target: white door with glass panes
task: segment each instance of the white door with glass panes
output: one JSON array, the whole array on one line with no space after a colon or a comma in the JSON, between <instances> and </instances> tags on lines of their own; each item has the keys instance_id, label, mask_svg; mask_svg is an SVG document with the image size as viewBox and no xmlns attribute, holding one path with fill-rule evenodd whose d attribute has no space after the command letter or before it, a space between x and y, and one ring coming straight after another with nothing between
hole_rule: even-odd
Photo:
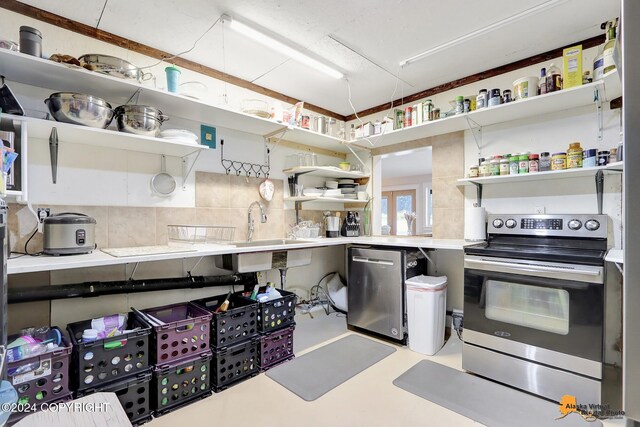
<instances>
[{"instance_id":1,"label":"white door with glass panes","mask_svg":"<svg viewBox=\"0 0 640 427\"><path fill-rule=\"evenodd\" d=\"M389 229L389 234L398 236L407 235L416 235L416 221L411 221L411 228L409 228L409 221L407 221L405 214L415 214L416 210L416 190L401 190L399 191L390 191L382 192L381 205L382 214L381 215L381 221L382 229L385 230L385 224Z\"/></svg>"}]
</instances>

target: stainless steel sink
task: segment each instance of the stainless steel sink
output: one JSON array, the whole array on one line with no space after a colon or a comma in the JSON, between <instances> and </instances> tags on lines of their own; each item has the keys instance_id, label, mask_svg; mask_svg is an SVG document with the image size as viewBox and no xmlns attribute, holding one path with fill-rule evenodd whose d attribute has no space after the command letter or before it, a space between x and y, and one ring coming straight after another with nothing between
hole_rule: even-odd
<instances>
[{"instance_id":1,"label":"stainless steel sink","mask_svg":"<svg viewBox=\"0 0 640 427\"><path fill-rule=\"evenodd\" d=\"M303 240L281 239L273 239L271 240L259 240L247 242L234 242L230 244L240 248L245 247L270 246L285 245L307 243L311 243Z\"/></svg>"},{"instance_id":2,"label":"stainless steel sink","mask_svg":"<svg viewBox=\"0 0 640 427\"><path fill-rule=\"evenodd\" d=\"M247 242L233 242L229 245L238 248L256 248L266 246L271 246L271 249L257 249L257 252L221 255L215 257L215 265L219 268L236 272L241 273L264 271L270 270L276 268L285 268L296 267L310 264L311 260L312 249L278 249L277 246L283 246L293 244L310 243L312 242L302 240L282 239L271 239L267 240L259 240Z\"/></svg>"}]
</instances>

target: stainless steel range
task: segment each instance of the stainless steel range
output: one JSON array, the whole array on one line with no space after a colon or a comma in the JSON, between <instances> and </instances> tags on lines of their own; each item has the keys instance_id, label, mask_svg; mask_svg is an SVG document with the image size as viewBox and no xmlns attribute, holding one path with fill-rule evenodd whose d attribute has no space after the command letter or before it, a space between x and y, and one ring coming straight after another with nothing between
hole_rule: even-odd
<instances>
[{"instance_id":1,"label":"stainless steel range","mask_svg":"<svg viewBox=\"0 0 640 427\"><path fill-rule=\"evenodd\" d=\"M463 366L466 370L558 402L565 395L574 395L579 402L600 403L603 364L604 320L604 258L607 248L607 215L577 215L489 215L487 244L465 248Z\"/></svg>"}]
</instances>

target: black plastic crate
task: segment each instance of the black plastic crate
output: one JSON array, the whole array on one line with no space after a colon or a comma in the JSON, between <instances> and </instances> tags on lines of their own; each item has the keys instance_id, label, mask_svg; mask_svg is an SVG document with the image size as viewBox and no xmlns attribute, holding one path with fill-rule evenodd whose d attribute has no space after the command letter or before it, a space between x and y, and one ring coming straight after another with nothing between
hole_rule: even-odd
<instances>
[{"instance_id":1,"label":"black plastic crate","mask_svg":"<svg viewBox=\"0 0 640 427\"><path fill-rule=\"evenodd\" d=\"M258 303L258 329L260 333L265 333L288 326L294 323L295 308L296 302L296 294L285 290L278 290L282 296L281 298ZM252 292L245 291L239 293L249 301L254 301L249 298ZM265 292L267 288L261 287L259 293Z\"/></svg>"},{"instance_id":2,"label":"black plastic crate","mask_svg":"<svg viewBox=\"0 0 640 427\"><path fill-rule=\"evenodd\" d=\"M209 342L210 326L212 316L210 312L191 303L179 303L175 304L141 310L145 314L150 315L163 322L161 326L152 326L150 349L151 354L150 363L156 367L165 366L171 366L176 362L191 360L200 356L205 356L210 354Z\"/></svg>"},{"instance_id":3,"label":"black plastic crate","mask_svg":"<svg viewBox=\"0 0 640 427\"><path fill-rule=\"evenodd\" d=\"M152 374L150 368L147 371L138 373L132 377L124 378L114 383L104 385L100 387L85 390L78 392L76 397L79 398L97 392L111 392L115 393L130 421L134 425L140 425L150 421L152 417L151 400L151 382Z\"/></svg>"},{"instance_id":4,"label":"black plastic crate","mask_svg":"<svg viewBox=\"0 0 640 427\"><path fill-rule=\"evenodd\" d=\"M212 356L209 352L207 355L202 355L190 360L175 362L169 366L154 369L152 383L153 403L154 415L159 416L211 394L211 372L210 365Z\"/></svg>"},{"instance_id":5,"label":"black plastic crate","mask_svg":"<svg viewBox=\"0 0 640 427\"><path fill-rule=\"evenodd\" d=\"M91 320L86 320L69 324L67 330L73 345L72 358L72 390L80 391L91 389L125 378L150 369L149 360L150 356L149 346L151 327L129 312L127 320L126 330L140 328L136 331L109 338L99 339L92 342L82 342L81 338L84 330L91 328Z\"/></svg>"},{"instance_id":6,"label":"black plastic crate","mask_svg":"<svg viewBox=\"0 0 640 427\"><path fill-rule=\"evenodd\" d=\"M269 369L294 358L293 345L293 341L295 325L260 336L260 349L259 353L260 359L260 370L263 372Z\"/></svg>"},{"instance_id":7,"label":"black plastic crate","mask_svg":"<svg viewBox=\"0 0 640 427\"><path fill-rule=\"evenodd\" d=\"M258 302L249 300L237 294L231 295L227 311L215 314L215 310L225 301L227 294L223 294L213 297L191 301L195 304L206 309L212 313L211 329L210 334L211 338L210 345L217 350L222 350L225 348L258 336Z\"/></svg>"},{"instance_id":8,"label":"black plastic crate","mask_svg":"<svg viewBox=\"0 0 640 427\"><path fill-rule=\"evenodd\" d=\"M60 400L71 393L69 383L72 346L63 331L56 327L50 329L57 329L62 337L62 347L52 352L31 356L18 361L7 363L6 371L7 379L18 392L18 404L28 405L39 404ZM19 337L19 334L8 337L8 343Z\"/></svg>"},{"instance_id":9,"label":"black plastic crate","mask_svg":"<svg viewBox=\"0 0 640 427\"><path fill-rule=\"evenodd\" d=\"M252 340L229 347L223 350L214 352L212 364L213 377L212 388L215 392L219 392L240 381L259 374L259 359L258 354L259 338L255 336Z\"/></svg>"}]
</instances>

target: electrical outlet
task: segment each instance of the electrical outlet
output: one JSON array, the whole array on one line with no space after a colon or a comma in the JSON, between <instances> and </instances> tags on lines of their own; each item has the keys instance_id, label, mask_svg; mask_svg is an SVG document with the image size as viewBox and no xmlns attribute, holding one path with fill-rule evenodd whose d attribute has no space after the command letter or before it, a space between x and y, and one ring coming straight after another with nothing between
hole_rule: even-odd
<instances>
[{"instance_id":1,"label":"electrical outlet","mask_svg":"<svg viewBox=\"0 0 640 427\"><path fill-rule=\"evenodd\" d=\"M50 216L51 214L50 208L37 208L37 214L39 223L43 223L44 219Z\"/></svg>"},{"instance_id":2,"label":"electrical outlet","mask_svg":"<svg viewBox=\"0 0 640 427\"><path fill-rule=\"evenodd\" d=\"M544 206L539 206L534 208L534 213L537 214L545 214L546 210Z\"/></svg>"}]
</instances>

